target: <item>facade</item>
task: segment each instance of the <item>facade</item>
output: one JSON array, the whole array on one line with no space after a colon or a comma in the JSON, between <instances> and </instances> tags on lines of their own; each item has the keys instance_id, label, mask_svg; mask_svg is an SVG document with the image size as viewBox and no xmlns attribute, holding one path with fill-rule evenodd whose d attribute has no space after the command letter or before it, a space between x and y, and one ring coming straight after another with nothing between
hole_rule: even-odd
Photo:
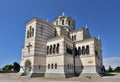
<instances>
[{"instance_id":1,"label":"facade","mask_svg":"<svg viewBox=\"0 0 120 82\"><path fill-rule=\"evenodd\" d=\"M79 30L75 30L75 21L70 17L63 14L55 19L54 20L52 24L39 18L34 18L26 23L26 30L24 47L22 49L21 68L19 73L21 76L24 75L32 77L36 76L45 77L61 77L86 76L101 76L99 75L103 73L102 51L101 48L102 47L101 42L101 40L96 38L91 37L89 30L87 27L87 26L84 28L80 28Z\"/></svg>"}]
</instances>

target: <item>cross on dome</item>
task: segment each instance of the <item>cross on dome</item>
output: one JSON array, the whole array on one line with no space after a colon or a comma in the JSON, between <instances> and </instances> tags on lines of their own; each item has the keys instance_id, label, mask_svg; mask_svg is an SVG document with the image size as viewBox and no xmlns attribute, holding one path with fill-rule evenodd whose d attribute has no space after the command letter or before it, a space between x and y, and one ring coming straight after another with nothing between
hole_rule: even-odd
<instances>
[{"instance_id":1,"label":"cross on dome","mask_svg":"<svg viewBox=\"0 0 120 82\"><path fill-rule=\"evenodd\" d=\"M66 14L63 12L62 15L63 16Z\"/></svg>"},{"instance_id":2,"label":"cross on dome","mask_svg":"<svg viewBox=\"0 0 120 82\"><path fill-rule=\"evenodd\" d=\"M49 22L48 18L46 21Z\"/></svg>"},{"instance_id":3,"label":"cross on dome","mask_svg":"<svg viewBox=\"0 0 120 82\"><path fill-rule=\"evenodd\" d=\"M89 25L85 24L85 27L88 28L88 26Z\"/></svg>"},{"instance_id":4,"label":"cross on dome","mask_svg":"<svg viewBox=\"0 0 120 82\"><path fill-rule=\"evenodd\" d=\"M98 40L100 40L100 36L98 34Z\"/></svg>"}]
</instances>

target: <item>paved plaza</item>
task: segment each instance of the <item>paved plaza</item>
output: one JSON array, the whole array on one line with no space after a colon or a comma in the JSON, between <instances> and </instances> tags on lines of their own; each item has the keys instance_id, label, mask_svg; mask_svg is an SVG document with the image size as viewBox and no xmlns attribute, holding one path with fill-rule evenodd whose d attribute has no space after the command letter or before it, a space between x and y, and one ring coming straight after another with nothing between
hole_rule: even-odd
<instances>
[{"instance_id":1,"label":"paved plaza","mask_svg":"<svg viewBox=\"0 0 120 82\"><path fill-rule=\"evenodd\" d=\"M105 76L101 78L90 78L92 79L86 78L73 77L71 78L52 78L38 77L31 78L24 76L21 77L14 73L0 73L0 82L120 82L120 73L118 74L114 74L110 76Z\"/></svg>"}]
</instances>

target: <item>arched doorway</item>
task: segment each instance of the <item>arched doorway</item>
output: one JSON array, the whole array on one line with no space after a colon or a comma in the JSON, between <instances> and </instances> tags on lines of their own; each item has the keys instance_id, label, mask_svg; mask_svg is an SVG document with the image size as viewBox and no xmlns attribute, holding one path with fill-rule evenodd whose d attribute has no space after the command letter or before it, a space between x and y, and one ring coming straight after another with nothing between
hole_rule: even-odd
<instances>
[{"instance_id":1,"label":"arched doorway","mask_svg":"<svg viewBox=\"0 0 120 82\"><path fill-rule=\"evenodd\" d=\"M25 74L26 76L29 72L30 74L31 68L31 63L28 59L25 63Z\"/></svg>"}]
</instances>

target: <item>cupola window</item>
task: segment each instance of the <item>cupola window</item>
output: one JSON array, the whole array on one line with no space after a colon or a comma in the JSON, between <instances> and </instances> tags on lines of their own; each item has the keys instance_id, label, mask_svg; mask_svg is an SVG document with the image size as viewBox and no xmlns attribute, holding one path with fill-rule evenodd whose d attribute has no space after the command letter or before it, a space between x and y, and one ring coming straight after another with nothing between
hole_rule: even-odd
<instances>
[{"instance_id":1,"label":"cupola window","mask_svg":"<svg viewBox=\"0 0 120 82\"><path fill-rule=\"evenodd\" d=\"M70 25L70 21L68 21L68 25Z\"/></svg>"},{"instance_id":2,"label":"cupola window","mask_svg":"<svg viewBox=\"0 0 120 82\"><path fill-rule=\"evenodd\" d=\"M64 25L64 20L62 20L62 25Z\"/></svg>"},{"instance_id":3,"label":"cupola window","mask_svg":"<svg viewBox=\"0 0 120 82\"><path fill-rule=\"evenodd\" d=\"M56 21L56 25L58 25L58 21Z\"/></svg>"}]
</instances>

